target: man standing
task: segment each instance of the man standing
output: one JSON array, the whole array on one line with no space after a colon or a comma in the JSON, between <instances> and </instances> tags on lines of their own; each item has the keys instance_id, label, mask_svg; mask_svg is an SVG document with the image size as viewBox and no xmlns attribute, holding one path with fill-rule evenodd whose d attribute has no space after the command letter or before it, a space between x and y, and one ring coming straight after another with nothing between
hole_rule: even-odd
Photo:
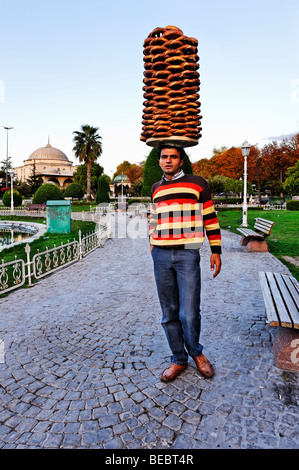
<instances>
[{"instance_id":1,"label":"man standing","mask_svg":"<svg viewBox=\"0 0 299 470\"><path fill-rule=\"evenodd\" d=\"M201 288L200 269L200 258L199 249L207 235L212 253L210 258L211 270L214 271L213 278L219 274L221 267L221 241L220 228L211 198L209 186L201 176L185 175L181 168L183 164L183 149L164 143L159 150L159 164L163 171L163 179L152 186L152 208L149 232L156 284L162 312L162 324L172 353L171 364L161 375L161 380L167 382L177 377L188 365L188 354L193 358L199 371L206 377L212 377L214 373L214 368L202 352L203 347L199 342L201 324L200 307L200 292Z\"/></svg>"}]
</instances>

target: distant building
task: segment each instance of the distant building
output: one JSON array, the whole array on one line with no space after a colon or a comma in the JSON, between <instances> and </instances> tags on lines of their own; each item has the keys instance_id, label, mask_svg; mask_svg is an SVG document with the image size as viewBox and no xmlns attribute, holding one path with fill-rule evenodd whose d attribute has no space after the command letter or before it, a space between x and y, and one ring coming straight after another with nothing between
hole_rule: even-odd
<instances>
[{"instance_id":1,"label":"distant building","mask_svg":"<svg viewBox=\"0 0 299 470\"><path fill-rule=\"evenodd\" d=\"M35 163L35 170L37 175L42 177L44 183L54 183L62 189L66 188L69 184L73 182L73 174L77 169L62 151L56 148L51 146L49 140L47 145L34 151L24 163L24 165L19 167L14 168L14 172L18 180L24 184L32 174L33 167Z\"/></svg>"},{"instance_id":2,"label":"distant building","mask_svg":"<svg viewBox=\"0 0 299 470\"><path fill-rule=\"evenodd\" d=\"M113 197L121 195L126 195L130 192L131 184L130 179L125 175L121 174L116 176L113 181L110 185L110 192L112 196Z\"/></svg>"}]
</instances>

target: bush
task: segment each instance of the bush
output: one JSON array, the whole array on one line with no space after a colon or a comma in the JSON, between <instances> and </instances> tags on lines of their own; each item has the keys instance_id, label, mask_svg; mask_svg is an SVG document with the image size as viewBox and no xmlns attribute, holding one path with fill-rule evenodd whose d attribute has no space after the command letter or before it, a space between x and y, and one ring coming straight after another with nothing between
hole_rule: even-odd
<instances>
[{"instance_id":1,"label":"bush","mask_svg":"<svg viewBox=\"0 0 299 470\"><path fill-rule=\"evenodd\" d=\"M50 183L46 183L41 186L36 192L33 198L32 204L43 204L47 202L47 200L62 200L64 199L63 194L59 187L55 185Z\"/></svg>"},{"instance_id":2,"label":"bush","mask_svg":"<svg viewBox=\"0 0 299 470\"><path fill-rule=\"evenodd\" d=\"M110 194L109 196L110 189L108 181L105 175L101 175L98 180L98 186L96 194L96 203L98 204L106 202L110 202Z\"/></svg>"},{"instance_id":3,"label":"bush","mask_svg":"<svg viewBox=\"0 0 299 470\"><path fill-rule=\"evenodd\" d=\"M18 191L14 190L13 191L13 195L14 207L17 207L22 205L22 197L20 193ZM11 205L11 190L7 190L3 195L3 203L5 206L10 207Z\"/></svg>"},{"instance_id":4,"label":"bush","mask_svg":"<svg viewBox=\"0 0 299 470\"><path fill-rule=\"evenodd\" d=\"M299 200L290 200L289 201L288 200L286 204L286 208L287 210L291 210L298 211L299 209Z\"/></svg>"},{"instance_id":5,"label":"bush","mask_svg":"<svg viewBox=\"0 0 299 470\"><path fill-rule=\"evenodd\" d=\"M64 197L69 197L79 199L81 199L84 195L83 189L81 184L77 183L70 183L66 188L64 192Z\"/></svg>"}]
</instances>

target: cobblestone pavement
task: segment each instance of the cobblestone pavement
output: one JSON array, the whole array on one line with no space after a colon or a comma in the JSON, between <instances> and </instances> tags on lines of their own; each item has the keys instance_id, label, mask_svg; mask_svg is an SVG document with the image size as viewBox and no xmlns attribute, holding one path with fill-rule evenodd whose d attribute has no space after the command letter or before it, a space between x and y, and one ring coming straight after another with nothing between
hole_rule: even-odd
<instances>
[{"instance_id":1,"label":"cobblestone pavement","mask_svg":"<svg viewBox=\"0 0 299 470\"><path fill-rule=\"evenodd\" d=\"M299 448L299 375L275 368L272 350L273 338L277 331L265 323L264 306L257 273L265 269L288 273L287 269L269 253L248 253L239 245L240 236L223 231L223 266L221 274L214 280L209 267L209 248L206 241L202 249L202 341L205 353L214 364L217 374L211 379L202 378L191 359L188 369L171 384L160 382L161 371L168 365L170 355L160 322L160 310L153 277L151 256L146 238L125 238L108 240L103 248L98 249L79 262L44 279L30 289L21 289L0 300L0 339L5 348L5 355L0 366L0 448L22 449L26 448L183 449L274 449Z\"/></svg>"}]
</instances>

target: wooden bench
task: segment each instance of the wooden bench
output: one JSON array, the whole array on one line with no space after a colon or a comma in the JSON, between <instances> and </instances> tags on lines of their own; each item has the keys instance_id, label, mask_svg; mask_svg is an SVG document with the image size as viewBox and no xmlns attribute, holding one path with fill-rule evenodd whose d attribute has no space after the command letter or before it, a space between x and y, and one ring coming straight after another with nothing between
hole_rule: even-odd
<instances>
[{"instance_id":1,"label":"wooden bench","mask_svg":"<svg viewBox=\"0 0 299 470\"><path fill-rule=\"evenodd\" d=\"M27 206L27 210L46 210L46 205L44 204L28 204Z\"/></svg>"},{"instance_id":2,"label":"wooden bench","mask_svg":"<svg viewBox=\"0 0 299 470\"><path fill-rule=\"evenodd\" d=\"M265 238L269 236L271 232L274 222L272 221L261 218L256 218L255 221L254 230L242 227L236 229L243 235L241 242L241 246L247 246L247 251L261 251L263 252L268 251L268 247Z\"/></svg>"},{"instance_id":3,"label":"wooden bench","mask_svg":"<svg viewBox=\"0 0 299 470\"><path fill-rule=\"evenodd\" d=\"M279 331L274 340L273 347L273 351L277 367L288 370L299 372L299 284L295 278L283 274L267 272L260 272L259 275L266 312L267 320L270 326L279 327L284 328Z\"/></svg>"}]
</instances>

